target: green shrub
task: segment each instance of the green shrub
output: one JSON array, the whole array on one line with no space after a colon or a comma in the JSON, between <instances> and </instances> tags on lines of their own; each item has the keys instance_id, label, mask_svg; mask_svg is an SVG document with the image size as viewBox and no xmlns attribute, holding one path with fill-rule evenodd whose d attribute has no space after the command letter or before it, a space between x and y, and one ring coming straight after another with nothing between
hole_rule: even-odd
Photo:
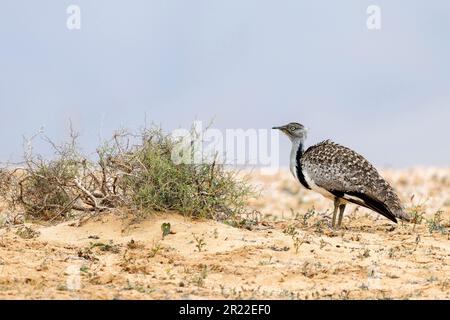
<instances>
[{"instance_id":1,"label":"green shrub","mask_svg":"<svg viewBox=\"0 0 450 320\"><path fill-rule=\"evenodd\" d=\"M197 164L182 163L178 164L172 161L172 155L177 141L167 135L163 134L159 129L148 130L142 135L143 141L134 150L124 153L125 157L116 162L128 164L129 172L122 177L121 188L129 193L134 204L139 210L175 211L191 217L212 218L226 218L237 213L242 213L245 207L245 202L251 191L248 185L243 181L238 179L235 172L227 170L223 166L213 162Z\"/></svg>"},{"instance_id":2,"label":"green shrub","mask_svg":"<svg viewBox=\"0 0 450 320\"><path fill-rule=\"evenodd\" d=\"M30 151L25 154L25 165L21 170L21 174L11 175L15 180L11 185L13 189L10 204L20 204L29 216L42 219L67 218L70 212L77 211L87 212L94 211L98 212L114 209L126 209L137 214L155 211L174 211L190 217L223 220L229 219L245 212L246 201L252 190L246 182L237 177L238 172L227 169L215 161L196 164L183 163L178 164L172 160L172 156L179 141L164 133L158 128L144 129L140 134L131 134L121 131L116 133L97 150L97 160L91 160L80 153L76 143L77 135L71 132L71 142L58 145L52 142L48 137L41 137L55 149L54 159L48 160L39 155L35 155Z\"/></svg>"}]
</instances>

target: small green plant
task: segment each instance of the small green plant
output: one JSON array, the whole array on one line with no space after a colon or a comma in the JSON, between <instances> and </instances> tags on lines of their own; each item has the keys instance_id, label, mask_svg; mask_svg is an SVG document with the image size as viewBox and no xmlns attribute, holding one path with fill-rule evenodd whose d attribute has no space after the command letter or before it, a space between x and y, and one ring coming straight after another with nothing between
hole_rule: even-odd
<instances>
[{"instance_id":1,"label":"small green plant","mask_svg":"<svg viewBox=\"0 0 450 320\"><path fill-rule=\"evenodd\" d=\"M202 269L199 274L198 274L193 277L193 281L198 287L202 287L207 276L208 270L207 266L205 264L202 268Z\"/></svg>"},{"instance_id":2,"label":"small green plant","mask_svg":"<svg viewBox=\"0 0 450 320\"><path fill-rule=\"evenodd\" d=\"M297 254L301 245L306 242L307 235L306 234L302 237L297 236L300 235L296 229L295 224L291 224L287 226L286 227L283 231L284 234L291 236L296 254Z\"/></svg>"},{"instance_id":3,"label":"small green plant","mask_svg":"<svg viewBox=\"0 0 450 320\"><path fill-rule=\"evenodd\" d=\"M152 258L156 256L161 249L161 246L159 242L153 242L152 248L150 250L149 257Z\"/></svg>"},{"instance_id":4,"label":"small green plant","mask_svg":"<svg viewBox=\"0 0 450 320\"><path fill-rule=\"evenodd\" d=\"M169 234L171 233L171 227L170 223L162 223L161 226L162 234L162 238L163 238Z\"/></svg>"},{"instance_id":5,"label":"small green plant","mask_svg":"<svg viewBox=\"0 0 450 320\"><path fill-rule=\"evenodd\" d=\"M314 265L307 261L305 261L302 266L301 269L301 274L306 277L310 278L314 276L315 274Z\"/></svg>"},{"instance_id":6,"label":"small green plant","mask_svg":"<svg viewBox=\"0 0 450 320\"><path fill-rule=\"evenodd\" d=\"M365 283L363 283L358 287L362 290L369 290L369 286Z\"/></svg>"},{"instance_id":7,"label":"small green plant","mask_svg":"<svg viewBox=\"0 0 450 320\"><path fill-rule=\"evenodd\" d=\"M294 217L294 220L300 220L301 224L303 227L307 227L309 219L315 215L316 215L316 211L315 211L314 207L310 208L303 214L298 213L300 212L295 212L291 207L291 213Z\"/></svg>"},{"instance_id":8,"label":"small green plant","mask_svg":"<svg viewBox=\"0 0 450 320\"><path fill-rule=\"evenodd\" d=\"M443 211L437 211L434 215L432 219L426 220L427 226L428 224L428 229L430 233L436 232L440 232L442 234L447 234L448 232L448 230L446 228L443 224L443 220L442 215Z\"/></svg>"},{"instance_id":9,"label":"small green plant","mask_svg":"<svg viewBox=\"0 0 450 320\"><path fill-rule=\"evenodd\" d=\"M101 251L105 251L114 253L118 253L120 252L120 248L118 245L114 245L112 241L109 242L111 243L106 244L101 242L91 243L90 245L90 249L92 249L98 247Z\"/></svg>"},{"instance_id":10,"label":"small green plant","mask_svg":"<svg viewBox=\"0 0 450 320\"><path fill-rule=\"evenodd\" d=\"M206 245L206 243L203 238L203 237L198 236L194 233L192 234L195 241L197 250L200 252L201 252Z\"/></svg>"},{"instance_id":11,"label":"small green plant","mask_svg":"<svg viewBox=\"0 0 450 320\"><path fill-rule=\"evenodd\" d=\"M144 286L137 283L135 284L131 283L129 279L127 279L127 285L122 289L125 290L135 290L140 293L146 294L150 294L157 291L149 286L150 285Z\"/></svg>"},{"instance_id":12,"label":"small green plant","mask_svg":"<svg viewBox=\"0 0 450 320\"><path fill-rule=\"evenodd\" d=\"M292 238L293 240L295 252L297 254L301 245L304 243L303 239L302 239L297 236L293 236Z\"/></svg>"},{"instance_id":13,"label":"small green plant","mask_svg":"<svg viewBox=\"0 0 450 320\"><path fill-rule=\"evenodd\" d=\"M78 255L78 257L88 260L93 261L97 261L98 259L89 247L84 247L86 248L80 248L77 253Z\"/></svg>"},{"instance_id":14,"label":"small green plant","mask_svg":"<svg viewBox=\"0 0 450 320\"><path fill-rule=\"evenodd\" d=\"M17 235L24 239L31 239L36 237L39 236L40 232L38 231L36 231L29 227L25 226L21 227L16 231L16 233Z\"/></svg>"},{"instance_id":15,"label":"small green plant","mask_svg":"<svg viewBox=\"0 0 450 320\"><path fill-rule=\"evenodd\" d=\"M272 260L273 257L271 255L268 260L262 260L258 262L258 265L262 266L266 265L270 265L274 263Z\"/></svg>"},{"instance_id":16,"label":"small green plant","mask_svg":"<svg viewBox=\"0 0 450 320\"><path fill-rule=\"evenodd\" d=\"M286 227L283 231L283 233L292 237L296 236L299 233L296 231L296 227L295 224L291 224L287 226Z\"/></svg>"},{"instance_id":17,"label":"small green plant","mask_svg":"<svg viewBox=\"0 0 450 320\"><path fill-rule=\"evenodd\" d=\"M306 213L302 216L302 225L307 227L309 219L315 215L316 215L316 212L314 208L309 208Z\"/></svg>"},{"instance_id":18,"label":"small green plant","mask_svg":"<svg viewBox=\"0 0 450 320\"><path fill-rule=\"evenodd\" d=\"M395 257L396 251L398 251L398 248L396 247L391 247L388 252L388 257L392 259L393 258Z\"/></svg>"},{"instance_id":19,"label":"small green plant","mask_svg":"<svg viewBox=\"0 0 450 320\"><path fill-rule=\"evenodd\" d=\"M414 205L414 206L410 208L411 221L413 224L413 231L415 231L416 225L420 225L422 222L423 221L425 212L422 204L418 204L420 205Z\"/></svg>"},{"instance_id":20,"label":"small green plant","mask_svg":"<svg viewBox=\"0 0 450 320\"><path fill-rule=\"evenodd\" d=\"M80 267L80 272L87 273L89 270L88 266L84 265Z\"/></svg>"},{"instance_id":21,"label":"small green plant","mask_svg":"<svg viewBox=\"0 0 450 320\"><path fill-rule=\"evenodd\" d=\"M202 278L205 279L207 275L208 269L206 265L204 265L202 270L201 273Z\"/></svg>"},{"instance_id":22,"label":"small green plant","mask_svg":"<svg viewBox=\"0 0 450 320\"><path fill-rule=\"evenodd\" d=\"M420 235L418 233L415 240L415 246L413 251L415 251L420 243L421 239Z\"/></svg>"},{"instance_id":23,"label":"small green plant","mask_svg":"<svg viewBox=\"0 0 450 320\"><path fill-rule=\"evenodd\" d=\"M56 289L59 291L69 291L66 285L61 284L59 285L58 285Z\"/></svg>"},{"instance_id":24,"label":"small green plant","mask_svg":"<svg viewBox=\"0 0 450 320\"><path fill-rule=\"evenodd\" d=\"M320 249L322 249L327 245L329 245L329 243L325 241L321 238L320 241Z\"/></svg>"},{"instance_id":25,"label":"small green plant","mask_svg":"<svg viewBox=\"0 0 450 320\"><path fill-rule=\"evenodd\" d=\"M322 220L318 220L315 224L314 227L315 225L315 232L321 234L323 233L323 229L324 223Z\"/></svg>"},{"instance_id":26,"label":"small green plant","mask_svg":"<svg viewBox=\"0 0 450 320\"><path fill-rule=\"evenodd\" d=\"M238 216L232 216L227 219L221 221L226 224L237 228L241 228L249 230L253 230L255 226L257 226L261 220L261 213L256 210L252 210L254 211L246 212Z\"/></svg>"}]
</instances>

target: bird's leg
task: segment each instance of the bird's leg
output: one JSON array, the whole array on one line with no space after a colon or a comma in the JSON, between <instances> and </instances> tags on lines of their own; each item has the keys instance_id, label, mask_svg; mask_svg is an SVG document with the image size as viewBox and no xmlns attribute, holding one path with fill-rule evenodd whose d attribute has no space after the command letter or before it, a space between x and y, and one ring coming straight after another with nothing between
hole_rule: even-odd
<instances>
[{"instance_id":1,"label":"bird's leg","mask_svg":"<svg viewBox=\"0 0 450 320\"><path fill-rule=\"evenodd\" d=\"M334 228L335 227L336 217L339 205L339 199L337 198L335 198L334 203L334 208L332 222L332 228Z\"/></svg>"},{"instance_id":2,"label":"bird's leg","mask_svg":"<svg viewBox=\"0 0 450 320\"><path fill-rule=\"evenodd\" d=\"M343 216L345 209L346 205L345 204L341 204L339 207L340 213L339 211L338 227L340 227L342 222Z\"/></svg>"}]
</instances>

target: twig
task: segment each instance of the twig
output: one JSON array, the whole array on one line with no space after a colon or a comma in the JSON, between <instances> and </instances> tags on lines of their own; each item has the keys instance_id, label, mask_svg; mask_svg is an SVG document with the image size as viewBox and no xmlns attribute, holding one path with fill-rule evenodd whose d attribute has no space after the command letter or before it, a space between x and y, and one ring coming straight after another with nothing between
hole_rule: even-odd
<instances>
[{"instance_id":1,"label":"twig","mask_svg":"<svg viewBox=\"0 0 450 320\"><path fill-rule=\"evenodd\" d=\"M111 208L99 205L95 196L85 188L83 186L77 177L76 179L75 177L74 182L77 188L81 191L92 201L94 208L99 210L101 211L111 209Z\"/></svg>"},{"instance_id":2,"label":"twig","mask_svg":"<svg viewBox=\"0 0 450 320\"><path fill-rule=\"evenodd\" d=\"M68 208L73 208L73 206L72 205L79 199L80 195L78 195L73 199L60 210L54 217L50 219L50 223L51 222L58 217L62 215L70 209Z\"/></svg>"}]
</instances>

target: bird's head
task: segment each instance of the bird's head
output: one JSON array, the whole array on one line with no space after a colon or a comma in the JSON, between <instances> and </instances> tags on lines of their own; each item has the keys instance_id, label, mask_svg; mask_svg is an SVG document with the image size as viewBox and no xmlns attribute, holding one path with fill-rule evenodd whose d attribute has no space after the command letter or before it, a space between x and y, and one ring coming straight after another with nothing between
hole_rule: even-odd
<instances>
[{"instance_id":1,"label":"bird's head","mask_svg":"<svg viewBox=\"0 0 450 320\"><path fill-rule=\"evenodd\" d=\"M304 140L307 136L307 133L308 129L301 124L294 122L288 124L283 126L274 127L271 129L277 129L281 131L288 136L291 141L298 139Z\"/></svg>"}]
</instances>

